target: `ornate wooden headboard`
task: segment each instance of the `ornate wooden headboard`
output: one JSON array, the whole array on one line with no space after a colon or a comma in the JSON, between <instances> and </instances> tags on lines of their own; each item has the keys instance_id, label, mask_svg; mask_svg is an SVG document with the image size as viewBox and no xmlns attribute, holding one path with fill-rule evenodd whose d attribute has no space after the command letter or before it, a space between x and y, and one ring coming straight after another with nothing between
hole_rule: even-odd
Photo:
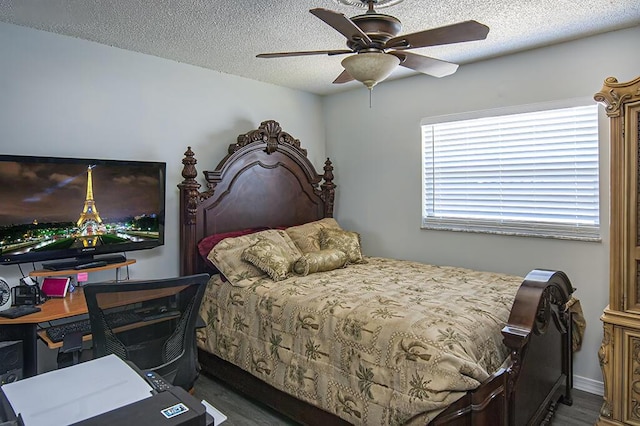
<instances>
[{"instance_id":1,"label":"ornate wooden headboard","mask_svg":"<svg viewBox=\"0 0 640 426\"><path fill-rule=\"evenodd\" d=\"M201 192L197 177L195 153L189 147L184 155L182 175L184 179L178 186L180 193L180 272L183 276L205 271L206 267L197 250L197 243L207 235L256 227L283 227L296 225L333 216L335 185L333 181L333 166L328 158L325 163L323 175L319 175L308 159L306 150L300 147L300 141L283 131L278 122L271 120L262 122L259 128L238 136L236 143L229 146L228 153L213 171L205 171L206 190Z\"/></svg>"}]
</instances>

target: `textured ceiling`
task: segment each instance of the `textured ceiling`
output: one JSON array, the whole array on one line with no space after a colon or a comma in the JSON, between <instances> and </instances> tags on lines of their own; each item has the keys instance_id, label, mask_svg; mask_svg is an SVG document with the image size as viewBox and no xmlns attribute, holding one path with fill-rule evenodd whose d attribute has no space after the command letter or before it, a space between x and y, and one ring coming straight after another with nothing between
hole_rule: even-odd
<instances>
[{"instance_id":1,"label":"textured ceiling","mask_svg":"<svg viewBox=\"0 0 640 426\"><path fill-rule=\"evenodd\" d=\"M0 0L0 21L35 28L173 60L265 82L321 94L363 87L358 81L337 85L331 82L343 71L340 62L344 56L312 56L264 59L254 57L257 53L286 51L340 49L346 48L344 36L308 12L311 8L321 7L352 16L363 13L362 9L342 4L335 0L14 0ZM418 49L413 52L464 65L476 61L609 31L640 25L640 0L443 0L437 1L405 0L378 12L396 16L403 24L401 35L472 19L489 26L490 31L486 40ZM389 79L416 74L400 66Z\"/></svg>"}]
</instances>

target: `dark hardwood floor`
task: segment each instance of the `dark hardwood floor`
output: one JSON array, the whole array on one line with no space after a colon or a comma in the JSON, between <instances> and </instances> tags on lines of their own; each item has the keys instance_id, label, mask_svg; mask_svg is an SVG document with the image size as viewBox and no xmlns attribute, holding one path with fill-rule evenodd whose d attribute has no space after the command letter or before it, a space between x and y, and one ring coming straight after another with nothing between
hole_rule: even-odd
<instances>
[{"instance_id":1,"label":"dark hardwood floor","mask_svg":"<svg viewBox=\"0 0 640 426\"><path fill-rule=\"evenodd\" d=\"M589 393L575 389L572 391L573 397L573 406L567 406L560 403L551 424L555 426L571 426L594 425L599 415L599 411L603 402L602 396Z\"/></svg>"},{"instance_id":2,"label":"dark hardwood floor","mask_svg":"<svg viewBox=\"0 0 640 426\"><path fill-rule=\"evenodd\" d=\"M295 425L298 424L280 415L269 408L239 394L225 386L213 380L202 373L195 385L195 396L201 399L205 399L220 411L228 417L223 426ZM592 425L596 422L603 397L574 389L573 394L573 406L559 405L551 424L555 426L577 426Z\"/></svg>"},{"instance_id":3,"label":"dark hardwood floor","mask_svg":"<svg viewBox=\"0 0 640 426\"><path fill-rule=\"evenodd\" d=\"M269 408L242 395L229 388L225 385L217 382L203 374L201 374L194 386L194 394L199 400L204 399L225 415L227 416L227 421L222 424L222 426L246 426L271 425L275 426L284 425L297 425L297 423L292 421Z\"/></svg>"}]
</instances>

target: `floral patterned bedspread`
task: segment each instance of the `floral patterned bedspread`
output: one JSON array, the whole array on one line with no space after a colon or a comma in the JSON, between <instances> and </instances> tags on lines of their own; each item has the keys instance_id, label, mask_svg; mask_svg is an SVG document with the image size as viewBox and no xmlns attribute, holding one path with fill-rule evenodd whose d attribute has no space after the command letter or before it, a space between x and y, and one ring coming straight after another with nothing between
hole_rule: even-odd
<instances>
[{"instance_id":1,"label":"floral patterned bedspread","mask_svg":"<svg viewBox=\"0 0 640 426\"><path fill-rule=\"evenodd\" d=\"M388 259L368 257L367 263L301 277L294 276L278 282L265 278L256 279L249 287L235 287L215 276L210 281L201 309L207 327L200 332L198 346L241 367L275 387L335 414L355 424L379 425L424 424L471 389L475 388L499 368L509 354L502 343L501 331L507 320L521 277Z\"/></svg>"}]
</instances>

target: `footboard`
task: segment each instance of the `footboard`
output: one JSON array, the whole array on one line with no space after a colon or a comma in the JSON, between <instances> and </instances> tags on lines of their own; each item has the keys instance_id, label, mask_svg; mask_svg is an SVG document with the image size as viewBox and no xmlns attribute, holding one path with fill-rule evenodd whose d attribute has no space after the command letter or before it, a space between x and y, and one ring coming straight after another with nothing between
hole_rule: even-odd
<instances>
[{"instance_id":1,"label":"footboard","mask_svg":"<svg viewBox=\"0 0 640 426\"><path fill-rule=\"evenodd\" d=\"M507 371L507 399L509 424L546 424L550 419L558 401L572 405L571 391L573 383L572 314L564 308L571 297L573 289L567 276L561 271L534 270L527 275L516 297L507 326L503 330L504 342L511 352L511 365Z\"/></svg>"},{"instance_id":2,"label":"footboard","mask_svg":"<svg viewBox=\"0 0 640 426\"><path fill-rule=\"evenodd\" d=\"M434 419L432 425L536 425L549 423L559 401L571 406L572 372L572 318L565 306L570 299L573 289L567 275L559 271L533 270L525 278L516 296L507 325L503 329L504 343L510 350L510 358L505 365L478 388L468 394Z\"/></svg>"}]
</instances>

